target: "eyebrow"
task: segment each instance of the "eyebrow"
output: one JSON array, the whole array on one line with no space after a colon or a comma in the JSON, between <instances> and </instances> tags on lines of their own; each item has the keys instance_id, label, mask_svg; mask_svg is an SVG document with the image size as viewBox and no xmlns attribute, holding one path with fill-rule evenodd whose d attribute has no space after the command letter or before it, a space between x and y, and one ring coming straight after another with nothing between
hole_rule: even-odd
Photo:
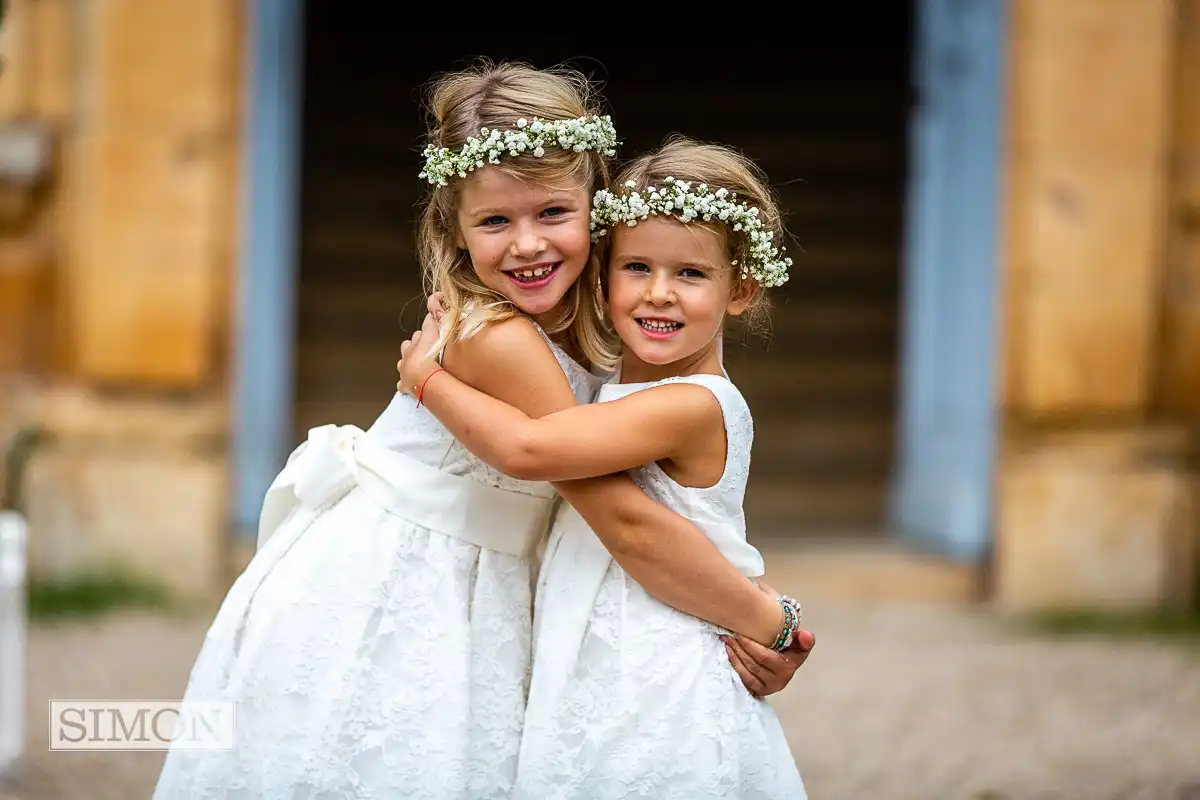
<instances>
[{"instance_id":1,"label":"eyebrow","mask_svg":"<svg viewBox=\"0 0 1200 800\"><path fill-rule=\"evenodd\" d=\"M635 254L619 252L615 254L614 259L618 261L634 261L646 263L652 262L654 260L649 258ZM679 261L681 262L674 262L676 266L681 266L704 270L715 270L716 268L712 263L705 262Z\"/></svg>"},{"instance_id":2,"label":"eyebrow","mask_svg":"<svg viewBox=\"0 0 1200 800\"><path fill-rule=\"evenodd\" d=\"M473 217L499 215L507 215L511 210L510 208L500 207L482 207L468 211L468 216ZM559 193L550 196L536 205L542 207L570 204L574 201L572 195L564 193Z\"/></svg>"}]
</instances>

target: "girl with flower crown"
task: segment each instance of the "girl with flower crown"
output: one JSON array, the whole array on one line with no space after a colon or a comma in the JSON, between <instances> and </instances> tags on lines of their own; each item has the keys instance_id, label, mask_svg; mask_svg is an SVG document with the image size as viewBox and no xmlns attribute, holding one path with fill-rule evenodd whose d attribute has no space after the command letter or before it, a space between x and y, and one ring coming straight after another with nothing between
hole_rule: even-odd
<instances>
[{"instance_id":1,"label":"girl with flower crown","mask_svg":"<svg viewBox=\"0 0 1200 800\"><path fill-rule=\"evenodd\" d=\"M600 389L596 402L537 417L478 391L445 372L426 352L438 329L431 319L402 349L400 388L415 393L466 447L498 470L529 479L553 481L570 500L570 481L627 470L647 495L697 523L732 566L751 578L763 575L763 558L747 541L742 503L748 476L753 427L750 408L722 368L717 348L726 315L742 315L763 301L762 288L784 283L791 261L782 255L780 214L763 177L751 161L727 148L677 139L623 169L616 193L600 190L595 197L592 226L607 236L604 289L611 325L623 343L618 372ZM583 517L569 509L559 515L549 541L538 584L533 671L518 769L517 798L801 798L806 792L778 720L766 702L751 695L734 673L721 628L662 603L644 589L639 577L614 560ZM799 626L799 605L784 596L785 623L773 646L784 649Z\"/></svg>"},{"instance_id":2,"label":"girl with flower crown","mask_svg":"<svg viewBox=\"0 0 1200 800\"><path fill-rule=\"evenodd\" d=\"M267 492L261 517L258 552L223 602L190 676L185 702L230 701L235 707L236 746L229 752L170 751L155 794L159 798L507 798L514 789L531 658L532 594L537 552L543 545L556 495L549 482L492 469L466 448L417 400L399 393L369 431L329 425L312 430ZM592 195L607 184L608 162L617 144L611 122L592 108L585 79L575 73L488 65L439 78L429 102L433 120L423 176L432 186L419 226L419 250L428 288L441 291L448 311L435 350L464 382L535 418L590 400L599 382L579 363L608 364L604 324L592 290L599 278L588 229ZM616 475L572 483L563 493L629 573L661 601L766 644L776 639L789 611L777 598L746 580L692 522L650 499L628 476ZM776 692L791 676L785 673L764 689Z\"/></svg>"}]
</instances>

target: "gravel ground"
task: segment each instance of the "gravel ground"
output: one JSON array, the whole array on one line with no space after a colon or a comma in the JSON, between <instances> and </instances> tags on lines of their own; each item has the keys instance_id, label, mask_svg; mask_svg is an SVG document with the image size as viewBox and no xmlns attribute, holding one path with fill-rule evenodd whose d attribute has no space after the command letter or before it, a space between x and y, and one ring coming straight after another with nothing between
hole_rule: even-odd
<instances>
[{"instance_id":1,"label":"gravel ground","mask_svg":"<svg viewBox=\"0 0 1200 800\"><path fill-rule=\"evenodd\" d=\"M775 700L812 798L1016 799L1161 798L1200 800L1200 651L1169 643L1037 638L1015 632L978 610L902 605L866 607L828 603L805 606L807 624L820 638L817 649L792 686ZM100 621L34 628L29 643L28 750L17 780L0 790L0 800L136 799L148 797L163 759L159 753L48 752L45 705L49 698L178 698L208 622L206 614L183 620L151 614L125 614Z\"/></svg>"}]
</instances>

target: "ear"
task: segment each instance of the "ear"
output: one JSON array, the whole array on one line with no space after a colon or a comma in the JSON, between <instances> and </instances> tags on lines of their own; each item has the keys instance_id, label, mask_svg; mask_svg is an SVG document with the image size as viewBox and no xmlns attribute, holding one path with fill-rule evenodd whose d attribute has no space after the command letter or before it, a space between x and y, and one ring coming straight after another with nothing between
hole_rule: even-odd
<instances>
[{"instance_id":1,"label":"ear","mask_svg":"<svg viewBox=\"0 0 1200 800\"><path fill-rule=\"evenodd\" d=\"M455 246L461 250L468 250L460 227L455 230Z\"/></svg>"},{"instance_id":2,"label":"ear","mask_svg":"<svg viewBox=\"0 0 1200 800\"><path fill-rule=\"evenodd\" d=\"M727 311L728 315L739 316L747 310L761 289L760 284L752 279L744 279L738 274L734 274Z\"/></svg>"}]
</instances>

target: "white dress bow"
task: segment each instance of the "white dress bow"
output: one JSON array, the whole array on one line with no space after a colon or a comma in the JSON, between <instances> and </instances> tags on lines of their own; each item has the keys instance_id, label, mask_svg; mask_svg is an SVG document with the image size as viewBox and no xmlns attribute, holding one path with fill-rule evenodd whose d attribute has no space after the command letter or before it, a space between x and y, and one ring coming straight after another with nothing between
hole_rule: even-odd
<instances>
[{"instance_id":1,"label":"white dress bow","mask_svg":"<svg viewBox=\"0 0 1200 800\"><path fill-rule=\"evenodd\" d=\"M267 491L260 517L257 546L259 550L291 513L298 507L314 512L341 499L357 484L360 468L356 450L366 432L356 426L330 424L310 429L307 440L290 455L286 465Z\"/></svg>"}]
</instances>

